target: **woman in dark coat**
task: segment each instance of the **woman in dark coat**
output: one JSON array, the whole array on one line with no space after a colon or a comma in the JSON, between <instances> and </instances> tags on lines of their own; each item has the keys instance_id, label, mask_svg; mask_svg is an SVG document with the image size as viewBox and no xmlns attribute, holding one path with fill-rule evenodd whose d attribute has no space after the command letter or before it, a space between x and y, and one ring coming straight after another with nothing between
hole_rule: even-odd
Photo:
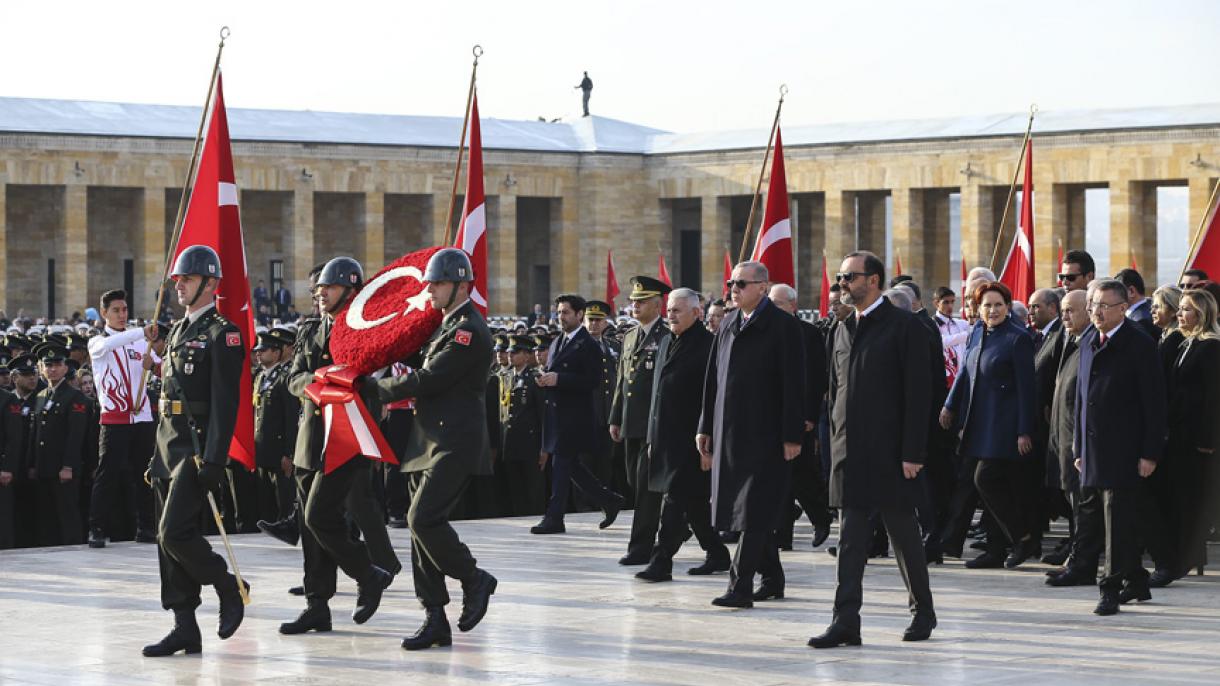
<instances>
[{"instance_id":1,"label":"woman in dark coat","mask_svg":"<svg viewBox=\"0 0 1220 686\"><path fill-rule=\"evenodd\" d=\"M1201 571L1206 561L1206 540L1211 521L1207 507L1218 495L1215 451L1220 443L1220 350L1220 329L1217 325L1217 303L1210 293L1197 289L1183 292L1177 316L1184 340L1168 375L1169 399L1167 456L1172 466L1169 477L1170 502L1169 523L1176 539L1177 564L1170 577L1158 569L1150 580L1150 585L1164 585L1194 569Z\"/></svg>"},{"instance_id":2,"label":"woman in dark coat","mask_svg":"<svg viewBox=\"0 0 1220 686\"><path fill-rule=\"evenodd\" d=\"M1185 339L1179 328L1177 317L1182 290L1174 286L1162 286L1153 293L1151 306L1152 320L1161 332L1158 342L1158 349L1167 380L1179 354L1179 348Z\"/></svg>"},{"instance_id":3,"label":"woman in dark coat","mask_svg":"<svg viewBox=\"0 0 1220 686\"><path fill-rule=\"evenodd\" d=\"M1006 286L997 281L980 285L974 296L986 327L980 344L970 349L946 401L941 417L942 426L949 428L955 424L963 429L959 451L961 455L979 460L975 473L975 485L1001 530L988 533L989 547L982 556L967 563L973 568L1006 566L1012 568L1041 553L1040 523L1035 521L1036 502L1039 490L1032 446L1036 408L1033 340L1029 333L1010 319L1012 295ZM1010 556L1003 560L1003 542L1006 538L1011 548Z\"/></svg>"}]
</instances>

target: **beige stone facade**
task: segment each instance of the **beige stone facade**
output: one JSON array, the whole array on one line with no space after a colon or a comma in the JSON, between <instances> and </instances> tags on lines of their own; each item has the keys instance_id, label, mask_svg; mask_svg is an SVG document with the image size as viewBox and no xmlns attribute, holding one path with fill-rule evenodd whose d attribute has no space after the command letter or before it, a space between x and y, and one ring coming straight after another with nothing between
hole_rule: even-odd
<instances>
[{"instance_id":1,"label":"beige stone facade","mask_svg":"<svg viewBox=\"0 0 1220 686\"><path fill-rule=\"evenodd\" d=\"M675 280L719 294L724 250L736 256L762 151L758 148L666 153L560 152L490 149L485 152L491 314L513 314L566 290L602 298L607 250L612 249L622 287L633 273L655 274L658 249L664 253ZM189 139L0 132L0 302L8 313L46 314L53 298L57 317L95 304L101 291L132 282L136 313L147 315L164 258L190 153ZM802 302L815 301L822 251L831 257L832 272L842 254L857 247L885 253L887 197L893 245L900 250L905 269L927 287L957 282L950 265L949 197L960 193L962 253L969 265L988 263L1020 144L1019 134L864 143L789 144L785 149ZM430 147L236 141L234 152L251 283L282 277L302 303L310 266L342 253L358 258L370 272L408 250L438 242L443 235L455 150ZM1192 233L1220 172L1219 124L1037 134L1034 174L1037 277L1051 283L1058 240L1070 248L1084 246L1083 189L1110 188L1111 261L1125 265L1131 257L1156 271L1156 187L1187 186ZM1177 276L1151 273L1152 283Z\"/></svg>"}]
</instances>

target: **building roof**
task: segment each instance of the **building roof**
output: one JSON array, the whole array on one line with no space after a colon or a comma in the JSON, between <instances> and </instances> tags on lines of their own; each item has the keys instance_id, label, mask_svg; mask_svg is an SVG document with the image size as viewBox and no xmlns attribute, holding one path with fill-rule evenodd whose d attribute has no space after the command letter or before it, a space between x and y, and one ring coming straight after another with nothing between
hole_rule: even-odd
<instances>
[{"instance_id":1,"label":"building roof","mask_svg":"<svg viewBox=\"0 0 1220 686\"><path fill-rule=\"evenodd\" d=\"M673 133L599 116L556 122L482 119L482 135L486 149L571 153L586 152L649 154L670 154L758 148L765 144L767 129L682 133ZM232 108L227 111L233 140L453 148L462 124L461 118ZM0 97L0 132L163 138L192 138L198 126L198 107ZM1028 118L1026 112L949 118L784 126L784 142L788 147L1022 135ZM1040 112L1035 121L1035 133L1059 133L1089 131L1220 126L1220 103L1165 107Z\"/></svg>"}]
</instances>

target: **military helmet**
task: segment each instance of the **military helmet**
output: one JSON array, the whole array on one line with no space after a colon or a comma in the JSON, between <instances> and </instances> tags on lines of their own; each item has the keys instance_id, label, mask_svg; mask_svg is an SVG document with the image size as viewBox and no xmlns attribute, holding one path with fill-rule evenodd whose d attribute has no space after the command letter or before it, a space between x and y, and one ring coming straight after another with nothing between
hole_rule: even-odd
<instances>
[{"instance_id":1,"label":"military helmet","mask_svg":"<svg viewBox=\"0 0 1220 686\"><path fill-rule=\"evenodd\" d=\"M338 285L359 288L363 283L363 271L360 263L351 257L342 256L334 258L327 262L318 276L316 285Z\"/></svg>"},{"instance_id":2,"label":"military helmet","mask_svg":"<svg viewBox=\"0 0 1220 686\"><path fill-rule=\"evenodd\" d=\"M203 245L193 245L182 251L176 259L170 277L176 277L192 275L196 275L220 279L222 275L220 259L216 252L210 247Z\"/></svg>"},{"instance_id":3,"label":"military helmet","mask_svg":"<svg viewBox=\"0 0 1220 686\"><path fill-rule=\"evenodd\" d=\"M458 248L445 248L432 255L427 264L424 276L424 282L472 282L474 278L473 269L469 258L465 252Z\"/></svg>"}]
</instances>

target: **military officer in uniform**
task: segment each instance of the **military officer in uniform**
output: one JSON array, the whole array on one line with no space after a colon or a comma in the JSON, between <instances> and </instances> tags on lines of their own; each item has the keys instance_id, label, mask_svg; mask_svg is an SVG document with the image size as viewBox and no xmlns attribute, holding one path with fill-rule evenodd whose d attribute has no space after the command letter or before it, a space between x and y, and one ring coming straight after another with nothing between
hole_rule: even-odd
<instances>
[{"instance_id":1,"label":"military officer in uniform","mask_svg":"<svg viewBox=\"0 0 1220 686\"><path fill-rule=\"evenodd\" d=\"M350 493L369 493L370 461L359 454L326 474L324 460L324 424L321 410L306 395L305 390L314 380L314 371L333 365L329 347L334 316L339 313L363 285L363 272L358 262L350 257L336 257L325 265L317 278L314 293L323 317L318 325L308 330L307 338L298 338L297 351L287 378L288 389L300 399L302 409L295 449L294 468L304 515L301 537L305 573L304 586L307 608L294 620L280 625L281 634L301 634L309 631L324 632L331 630L330 598L335 594L338 568L358 583L358 596L352 618L357 624L364 624L378 609L383 592L393 580L393 572L374 564L369 544L352 538L346 515L361 519L349 499ZM361 507L373 507L371 498L361 498ZM367 541L378 531L362 529ZM380 535L388 541L383 520L380 525ZM376 417L380 408L375 402L369 410Z\"/></svg>"},{"instance_id":2,"label":"military officer in uniform","mask_svg":"<svg viewBox=\"0 0 1220 686\"><path fill-rule=\"evenodd\" d=\"M37 481L39 546L71 545L83 542L82 522L79 509L79 488L83 474L81 458L91 416L90 401L67 381L67 350L55 343L41 343L33 349L47 386L36 394L32 414L32 434L28 454L29 478Z\"/></svg>"},{"instance_id":3,"label":"military officer in uniform","mask_svg":"<svg viewBox=\"0 0 1220 686\"><path fill-rule=\"evenodd\" d=\"M512 336L509 353L512 366L501 378L500 403L501 430L500 441L500 463L505 473L512 516L537 515L543 510L545 496L544 470L538 465L541 443L543 393L535 382L539 370L533 366L533 340L525 336Z\"/></svg>"},{"instance_id":4,"label":"military officer in uniform","mask_svg":"<svg viewBox=\"0 0 1220 686\"><path fill-rule=\"evenodd\" d=\"M648 276L635 276L632 280L631 302L634 316L640 325L627 334L623 342L609 419L609 434L614 442L624 442L627 478L634 495L634 513L627 554L618 561L623 565L643 565L649 562L659 526L662 495L648 489L649 478L646 437L656 359L661 342L671 334L661 315L664 299L671 289L664 283Z\"/></svg>"},{"instance_id":5,"label":"military officer in uniform","mask_svg":"<svg viewBox=\"0 0 1220 686\"><path fill-rule=\"evenodd\" d=\"M603 362L600 384L594 393L594 404L596 436L594 449L582 459L593 474L604 484L611 484L613 479L612 456L615 447L620 445L609 439L609 411L612 404L621 346L608 335L609 323L607 319L613 310L609 303L594 300L586 302L585 327L601 350Z\"/></svg>"},{"instance_id":6,"label":"military officer in uniform","mask_svg":"<svg viewBox=\"0 0 1220 686\"><path fill-rule=\"evenodd\" d=\"M284 340L274 331L258 334L258 342L253 351L260 368L254 380L254 407L255 457L258 470L258 509L262 520L276 520L288 518L295 507L296 489L293 474L293 458L300 407L300 401L288 391L286 382L289 363L283 360Z\"/></svg>"},{"instance_id":7,"label":"military officer in uniform","mask_svg":"<svg viewBox=\"0 0 1220 686\"><path fill-rule=\"evenodd\" d=\"M13 547L28 547L37 545L37 533L35 525L37 513L36 481L30 479L28 458L29 438L32 431L33 409L38 391L39 379L35 358L31 355L23 354L13 358L8 367L13 384L14 402L8 405L3 419L5 430L5 462L13 470L7 488L11 490L14 528Z\"/></svg>"},{"instance_id":8,"label":"military officer in uniform","mask_svg":"<svg viewBox=\"0 0 1220 686\"><path fill-rule=\"evenodd\" d=\"M187 314L171 328L162 365L162 391L155 452L148 474L153 485L160 514L158 532L162 608L175 612L174 629L161 641L143 648L146 657L169 656L181 650L189 654L201 652L201 637L194 611L199 606L201 586L213 585L219 598L218 636L223 640L233 635L244 618L244 606L235 576L229 573L224 558L214 552L203 536L201 526L207 491L217 488L223 479L239 406L239 381L245 361L245 344L238 329L215 309L215 296L222 274L219 256L208 246L194 245L181 251L171 272L177 299ZM144 329L151 344L157 342L161 330L154 322Z\"/></svg>"},{"instance_id":9,"label":"military officer in uniform","mask_svg":"<svg viewBox=\"0 0 1220 686\"><path fill-rule=\"evenodd\" d=\"M422 366L405 374L376 381L376 389L382 403L415 397L416 414L402 469L409 474L410 506L406 517L411 534L415 595L427 612L425 622L415 634L403 640L402 648L412 650L451 645L452 633L443 607L450 601L445 577L461 580L464 606L457 624L460 631L471 631L482 619L498 583L495 577L476 566L476 561L448 522L449 514L474 475L491 472L485 401L488 363L492 350L491 335L483 318L468 297L474 276L468 256L461 249L445 248L429 259L424 276L433 307L445 314L424 352Z\"/></svg>"},{"instance_id":10,"label":"military officer in uniform","mask_svg":"<svg viewBox=\"0 0 1220 686\"><path fill-rule=\"evenodd\" d=\"M14 519L14 485L21 470L21 462L24 456L24 442L14 447L9 445L8 436L9 431L23 434L21 427L14 421L10 421L10 415L21 419L21 408L17 396L7 390L0 388L0 550L14 547L15 542ZM6 360L4 370L7 376L8 369Z\"/></svg>"}]
</instances>

